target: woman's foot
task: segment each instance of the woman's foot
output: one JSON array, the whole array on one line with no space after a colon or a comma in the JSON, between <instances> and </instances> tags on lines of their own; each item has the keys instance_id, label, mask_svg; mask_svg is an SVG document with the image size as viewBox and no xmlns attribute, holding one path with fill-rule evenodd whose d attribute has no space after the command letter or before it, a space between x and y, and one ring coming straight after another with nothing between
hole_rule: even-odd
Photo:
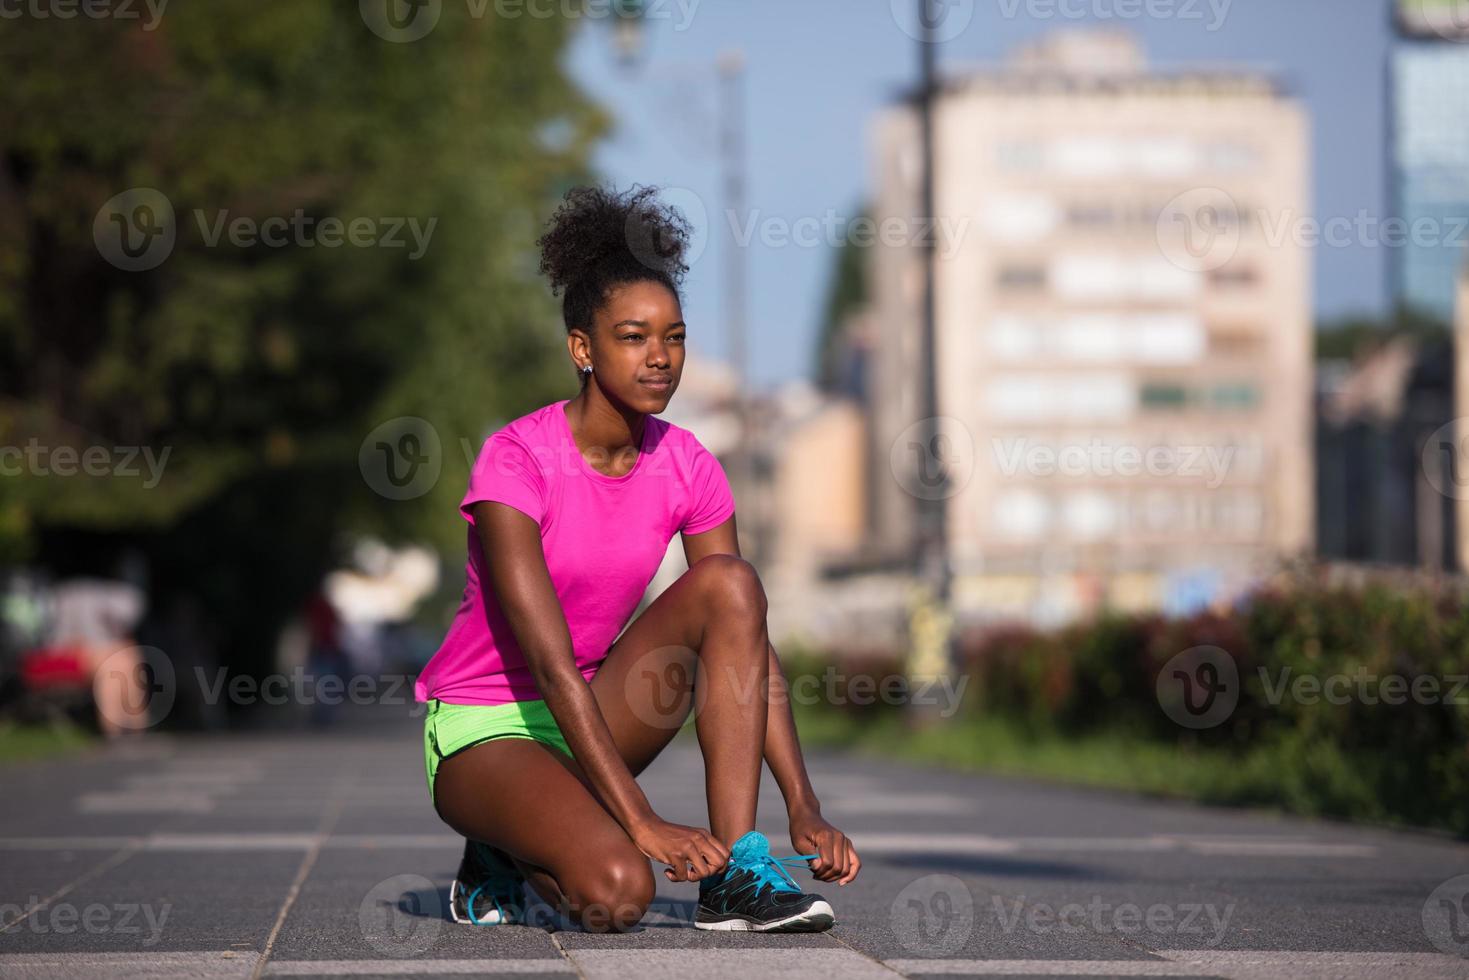
<instances>
[{"instance_id":1,"label":"woman's foot","mask_svg":"<svg viewBox=\"0 0 1469 980\"><path fill-rule=\"evenodd\" d=\"M830 928L834 922L834 912L829 903L818 894L804 894L786 869L788 863L805 862L809 856L777 858L770 854L768 839L752 830L735 842L731 849L729 863L723 871L701 881L695 927L707 930L773 932L818 932Z\"/></svg>"},{"instance_id":2,"label":"woman's foot","mask_svg":"<svg viewBox=\"0 0 1469 980\"><path fill-rule=\"evenodd\" d=\"M466 839L465 851L458 871L450 889L450 913L454 922L482 925L514 924L524 921L525 909L524 888L525 880L508 856L501 851L477 841Z\"/></svg>"}]
</instances>

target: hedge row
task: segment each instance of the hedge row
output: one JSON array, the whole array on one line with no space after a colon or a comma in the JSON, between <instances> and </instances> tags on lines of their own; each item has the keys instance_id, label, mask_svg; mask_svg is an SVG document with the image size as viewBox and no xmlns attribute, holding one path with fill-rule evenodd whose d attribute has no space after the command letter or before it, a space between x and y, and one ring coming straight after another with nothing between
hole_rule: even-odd
<instances>
[{"instance_id":1,"label":"hedge row","mask_svg":"<svg viewBox=\"0 0 1469 980\"><path fill-rule=\"evenodd\" d=\"M1469 836L1469 602L1458 589L1371 579L1346 585L1320 574L1295 573L1249 595L1230 610L1181 618L1116 614L1054 632L1002 627L969 633L958 641L959 669L967 680L953 732L962 738L964 718L1003 718L1031 732L1080 736L1111 734L1178 746L1183 751L1239 760L1240 768L1208 798L1283 805L1293 810L1441 827ZM1208 712L1180 714L1182 696L1197 710L1210 687L1218 689Z\"/></svg>"}]
</instances>

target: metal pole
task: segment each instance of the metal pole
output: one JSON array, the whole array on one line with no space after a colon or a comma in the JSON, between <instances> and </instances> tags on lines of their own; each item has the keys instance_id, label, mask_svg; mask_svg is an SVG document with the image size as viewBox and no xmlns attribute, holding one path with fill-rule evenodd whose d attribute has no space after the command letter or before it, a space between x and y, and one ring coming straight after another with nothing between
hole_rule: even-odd
<instances>
[{"instance_id":1,"label":"metal pole","mask_svg":"<svg viewBox=\"0 0 1469 980\"><path fill-rule=\"evenodd\" d=\"M921 390L925 448L946 478L943 468L947 462L941 450L938 416L935 258L935 237L931 231L920 238L919 246L923 272L921 324ZM942 17L942 6L935 17L934 0L918 0L921 31L919 39L921 75L919 94L920 137L922 146L922 168L920 190L920 217L924 223L933 221L935 214L935 144L933 111L936 71L936 29ZM919 568L921 576L933 588L935 600L947 605L950 588L946 528L946 496L942 494L920 499L920 541Z\"/></svg>"},{"instance_id":2,"label":"metal pole","mask_svg":"<svg viewBox=\"0 0 1469 980\"><path fill-rule=\"evenodd\" d=\"M729 357L736 376L736 407L739 430L733 482L750 506L750 520L747 530L751 538L751 559L759 561L763 510L756 498L752 453L750 397L746 307L748 292L748 256L745 248L731 237L727 250L725 266L725 310ZM743 53L736 49L723 52L718 59L720 83L721 162L726 213L741 221L746 209L746 191L744 131Z\"/></svg>"},{"instance_id":3,"label":"metal pole","mask_svg":"<svg viewBox=\"0 0 1469 980\"><path fill-rule=\"evenodd\" d=\"M916 575L919 585L909 619L909 674L914 681L948 674L954 669L950 573L947 549L947 450L940 430L937 360L935 246L932 225L935 215L935 140L933 111L936 93L936 30L945 13L940 0L918 0L921 79L918 100L922 162L919 218L930 230L919 239L919 257L922 264L922 290L920 370L923 452L932 462L941 478L937 493L920 495L917 504L917 536ZM933 712L915 705L912 717L917 724L933 723Z\"/></svg>"}]
</instances>

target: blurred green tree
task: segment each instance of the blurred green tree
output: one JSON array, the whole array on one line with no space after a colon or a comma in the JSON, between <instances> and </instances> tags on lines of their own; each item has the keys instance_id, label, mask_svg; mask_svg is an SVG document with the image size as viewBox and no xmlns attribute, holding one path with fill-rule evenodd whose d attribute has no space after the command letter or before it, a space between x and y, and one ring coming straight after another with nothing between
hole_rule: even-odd
<instances>
[{"instance_id":1,"label":"blurred green tree","mask_svg":"<svg viewBox=\"0 0 1469 980\"><path fill-rule=\"evenodd\" d=\"M1402 337L1426 346L1447 344L1451 340L1452 328L1433 314L1407 305L1400 305L1390 315L1380 318L1363 314L1343 316L1320 324L1316 332L1316 359L1352 361L1379 348L1390 340Z\"/></svg>"},{"instance_id":2,"label":"blurred green tree","mask_svg":"<svg viewBox=\"0 0 1469 980\"><path fill-rule=\"evenodd\" d=\"M867 264L870 260L870 249L849 237L842 240L834 252L815 353L817 386L823 391L834 392L842 387L842 354L843 334L850 324L848 318L868 302ZM872 221L870 208L862 207L854 224L859 226Z\"/></svg>"},{"instance_id":3,"label":"blurred green tree","mask_svg":"<svg viewBox=\"0 0 1469 980\"><path fill-rule=\"evenodd\" d=\"M495 7L443 4L426 35L410 41L367 23L366 5L269 0L170 4L160 20L19 17L0 28L0 447L0 565L27 562L101 572L118 546L136 547L151 559L154 595L180 589L202 597L234 666L265 665L281 623L319 579L344 531L431 542L462 555L465 525L455 510L473 452L493 427L572 388L554 305L534 274L539 226L566 187L585 180L590 149L607 120L558 67L573 25L562 18L496 16ZM439 436L441 475L421 496L388 500L359 469L359 448L378 425L403 415L424 418ZM142 247L157 248L171 208L173 244L151 268L126 269ZM334 245L327 218L361 232Z\"/></svg>"}]
</instances>

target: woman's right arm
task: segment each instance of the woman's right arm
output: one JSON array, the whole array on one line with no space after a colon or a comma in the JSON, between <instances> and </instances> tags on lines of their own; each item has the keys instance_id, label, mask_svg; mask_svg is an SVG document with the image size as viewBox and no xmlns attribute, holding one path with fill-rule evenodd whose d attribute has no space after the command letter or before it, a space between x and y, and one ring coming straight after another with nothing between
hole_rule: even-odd
<instances>
[{"instance_id":1,"label":"woman's right arm","mask_svg":"<svg viewBox=\"0 0 1469 980\"><path fill-rule=\"evenodd\" d=\"M672 881L695 880L721 870L728 858L728 850L706 830L669 823L657 817L619 753L590 688L577 667L569 631L546 564L538 525L530 516L507 504L485 500L472 505L475 526L494 590L544 700L600 800L645 855L671 867L665 874Z\"/></svg>"}]
</instances>

